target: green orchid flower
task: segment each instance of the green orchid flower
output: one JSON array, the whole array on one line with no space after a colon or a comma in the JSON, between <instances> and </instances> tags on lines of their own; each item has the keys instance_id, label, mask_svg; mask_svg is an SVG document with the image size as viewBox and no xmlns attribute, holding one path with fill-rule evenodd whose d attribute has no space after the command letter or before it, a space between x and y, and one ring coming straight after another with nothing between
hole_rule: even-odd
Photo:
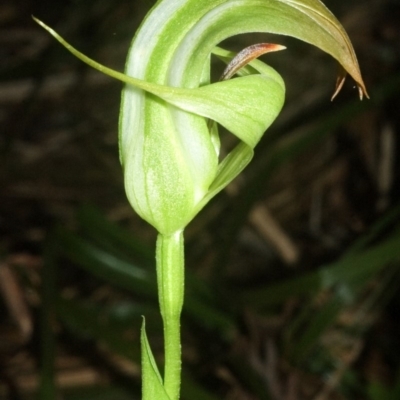
<instances>
[{"instance_id":1,"label":"green orchid flower","mask_svg":"<svg viewBox=\"0 0 400 400\"><path fill-rule=\"evenodd\" d=\"M218 43L229 37L243 33L260 32L288 35L315 45L335 58L343 68L336 85L335 96L342 86L347 72L358 85L360 98L367 94L354 51L349 39L339 22L319 0L160 0L152 8L136 33L130 48L124 74L100 65L75 49L50 28L36 20L77 57L98 70L126 83L123 91L119 124L120 159L123 169L127 196L134 210L159 231L156 256L159 299L164 325L165 347L165 361L164 376L159 373L143 327L142 336L143 400L175 400L179 399L181 370L179 321L183 302L184 273L183 269L183 230L208 201L231 182L251 160L256 145L280 112L284 102L285 89L283 80L275 70L255 58L267 52L281 50L283 46L267 44L256 44L244 50L237 55L217 47ZM239 139L239 143L224 159L220 159L218 123ZM227 67L220 82L210 83L210 61L212 54L227 63Z\"/></svg>"}]
</instances>

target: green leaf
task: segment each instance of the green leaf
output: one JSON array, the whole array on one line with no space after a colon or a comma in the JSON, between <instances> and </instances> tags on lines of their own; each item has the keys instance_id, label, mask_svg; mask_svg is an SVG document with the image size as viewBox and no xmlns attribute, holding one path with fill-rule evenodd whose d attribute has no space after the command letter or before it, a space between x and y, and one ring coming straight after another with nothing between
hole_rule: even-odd
<instances>
[{"instance_id":1,"label":"green leaf","mask_svg":"<svg viewBox=\"0 0 400 400\"><path fill-rule=\"evenodd\" d=\"M57 308L57 313L60 320L79 336L88 337L96 340L107 345L109 349L138 364L140 358L139 354L139 348L133 344L131 340L126 340L126 330L110 322L104 311L104 307L100 307L94 304L88 304L81 301L67 299L59 297L55 305ZM139 305L143 314L145 307ZM131 320L131 329L135 327Z\"/></svg>"},{"instance_id":2,"label":"green leaf","mask_svg":"<svg viewBox=\"0 0 400 400\"><path fill-rule=\"evenodd\" d=\"M61 252L69 257L81 267L99 278L119 286L128 290L135 290L136 293L151 297L155 297L157 292L155 282L155 274L147 269L121 258L117 255L113 254L101 247L96 246L86 240L79 237L59 227L54 234L56 238L58 247Z\"/></svg>"},{"instance_id":3,"label":"green leaf","mask_svg":"<svg viewBox=\"0 0 400 400\"><path fill-rule=\"evenodd\" d=\"M164 388L161 376L159 372L146 335L145 328L145 322L143 318L143 322L141 332L141 341L142 363L142 400L171 400Z\"/></svg>"},{"instance_id":4,"label":"green leaf","mask_svg":"<svg viewBox=\"0 0 400 400\"><path fill-rule=\"evenodd\" d=\"M400 259L399 234L395 234L383 242L363 252L343 258L331 264L324 266L317 270L299 277L249 291L243 293L242 297L242 301L247 304L251 304L258 309L262 309L269 306L280 303L294 296L301 296L314 294L319 290L329 289L339 284L349 284L370 278L374 274L382 270L385 264Z\"/></svg>"},{"instance_id":5,"label":"green leaf","mask_svg":"<svg viewBox=\"0 0 400 400\"><path fill-rule=\"evenodd\" d=\"M91 204L87 204L78 208L76 216L79 222L79 230L83 231L84 237L93 242L104 250L114 254L121 258L124 258L131 262L133 260L141 266L154 270L154 246L147 245L139 236L139 232L136 234L126 229L114 222L109 221L101 210Z\"/></svg>"},{"instance_id":6,"label":"green leaf","mask_svg":"<svg viewBox=\"0 0 400 400\"><path fill-rule=\"evenodd\" d=\"M371 381L367 387L367 391L369 399L372 400L395 400L395 399L392 394L390 388L378 381Z\"/></svg>"}]
</instances>

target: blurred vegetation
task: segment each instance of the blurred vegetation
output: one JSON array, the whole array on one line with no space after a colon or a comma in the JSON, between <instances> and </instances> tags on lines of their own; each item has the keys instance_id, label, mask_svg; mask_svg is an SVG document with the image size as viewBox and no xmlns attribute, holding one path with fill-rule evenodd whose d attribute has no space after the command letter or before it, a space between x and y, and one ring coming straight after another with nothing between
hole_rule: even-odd
<instances>
[{"instance_id":1,"label":"blurred vegetation","mask_svg":"<svg viewBox=\"0 0 400 400\"><path fill-rule=\"evenodd\" d=\"M398 346L400 301L400 165L399 161L400 51L400 2L396 0L325 1L345 26L357 52L371 99L360 103L350 80L334 103L330 102L336 74L334 62L321 52L290 38L271 36L266 40L287 45L287 51L265 57L285 78L288 92L285 110L257 147L255 160L241 177L204 210L186 232L186 298L182 324L184 369L182 400L314 400L339 399L392 400L400 399L400 351ZM51 1L5 0L0 6L1 63L0 68L0 116L3 132L0 137L0 246L1 250L0 279L0 399L140 399L139 328L144 314L153 349L162 358L162 334L155 287L154 254L155 232L135 215L125 199L117 146L117 123L121 85L78 62L30 19L31 13L44 20L88 56L121 71L132 34L153 2L149 0L62 0L56 5ZM246 35L228 40L223 46L235 51L260 40L261 35ZM223 139L227 151L232 145L230 136ZM216 77L222 67L214 60Z\"/></svg>"}]
</instances>

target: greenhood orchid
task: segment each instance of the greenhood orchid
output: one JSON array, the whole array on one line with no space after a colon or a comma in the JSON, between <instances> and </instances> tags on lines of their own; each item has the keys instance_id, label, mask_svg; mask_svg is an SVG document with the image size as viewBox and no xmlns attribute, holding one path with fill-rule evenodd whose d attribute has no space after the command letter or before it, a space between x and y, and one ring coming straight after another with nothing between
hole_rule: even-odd
<instances>
[{"instance_id":1,"label":"greenhood orchid","mask_svg":"<svg viewBox=\"0 0 400 400\"><path fill-rule=\"evenodd\" d=\"M143 400L178 400L180 385L180 349L179 318L183 302L183 230L208 201L231 182L251 160L255 146L280 112L284 102L285 89L283 80L275 70L255 58L266 52L281 50L283 46L267 44L253 45L237 55L216 46L230 36L252 32L262 32L292 36L318 47L332 56L339 62L343 71L338 78L335 94L339 91L347 73L353 78L359 89L360 98L367 94L352 45L342 26L319 0L159 0L150 11L135 34L128 54L125 73L116 72L93 61L72 47L50 28L36 20L77 57L98 70L124 82L119 123L119 146L127 196L134 210L159 231L156 254L160 307L164 323L165 343L165 361L164 378L159 373L143 328L142 336ZM239 138L239 143L224 159L220 160L220 147L217 123ZM213 55L224 61L228 66L219 82L210 83L210 60Z\"/></svg>"}]
</instances>

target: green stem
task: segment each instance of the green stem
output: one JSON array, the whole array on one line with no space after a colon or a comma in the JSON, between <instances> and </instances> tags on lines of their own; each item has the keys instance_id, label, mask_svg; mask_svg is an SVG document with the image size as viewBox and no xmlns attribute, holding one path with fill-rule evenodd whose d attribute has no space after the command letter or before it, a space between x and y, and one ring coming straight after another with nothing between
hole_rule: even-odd
<instances>
[{"instance_id":1,"label":"green stem","mask_svg":"<svg viewBox=\"0 0 400 400\"><path fill-rule=\"evenodd\" d=\"M158 290L161 314L163 319L164 327L165 364L164 375L164 387L171 400L179 400L181 373L181 353L180 330L180 316L183 304L184 290L184 252L183 231L179 231L171 235L158 235L157 242L156 257Z\"/></svg>"}]
</instances>

